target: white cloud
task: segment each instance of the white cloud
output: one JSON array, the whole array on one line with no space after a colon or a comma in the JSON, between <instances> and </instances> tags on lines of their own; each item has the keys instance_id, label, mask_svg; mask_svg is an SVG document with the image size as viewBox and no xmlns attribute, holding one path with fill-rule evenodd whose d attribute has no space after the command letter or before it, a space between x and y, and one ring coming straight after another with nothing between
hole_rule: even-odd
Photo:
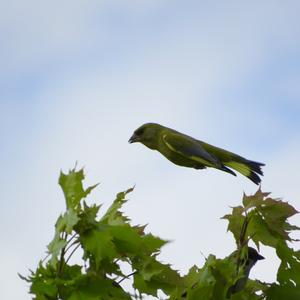
<instances>
[{"instance_id":1,"label":"white cloud","mask_svg":"<svg viewBox=\"0 0 300 300\"><path fill-rule=\"evenodd\" d=\"M136 18L136 16L150 12L162 4L158 1L62 1L43 2L32 0L24 2L14 1L5 2L1 3L0 24L0 30L6 42L2 43L1 52L2 68L4 68L6 75L14 76L22 71L40 70L41 73L44 68L50 68L52 64L63 64L72 61L75 57L80 56L83 50L89 55L93 48L109 45L114 38L116 28L115 24L122 15Z\"/></svg>"}]
</instances>

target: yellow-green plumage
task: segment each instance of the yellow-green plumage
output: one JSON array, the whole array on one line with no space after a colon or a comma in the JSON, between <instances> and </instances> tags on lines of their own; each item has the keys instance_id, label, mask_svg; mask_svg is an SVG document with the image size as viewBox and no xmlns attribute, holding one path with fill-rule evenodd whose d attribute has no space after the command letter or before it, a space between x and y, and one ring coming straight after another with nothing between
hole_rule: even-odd
<instances>
[{"instance_id":1,"label":"yellow-green plumage","mask_svg":"<svg viewBox=\"0 0 300 300\"><path fill-rule=\"evenodd\" d=\"M256 184L259 184L261 180L259 175L263 175L261 168L264 164L248 160L238 155L223 149L216 147L164 126L154 123L147 123L136 129L129 142L139 142L153 150L157 150L169 160L177 165L199 169L204 169L207 167L215 168L237 176L231 169L235 170L247 177Z\"/></svg>"}]
</instances>

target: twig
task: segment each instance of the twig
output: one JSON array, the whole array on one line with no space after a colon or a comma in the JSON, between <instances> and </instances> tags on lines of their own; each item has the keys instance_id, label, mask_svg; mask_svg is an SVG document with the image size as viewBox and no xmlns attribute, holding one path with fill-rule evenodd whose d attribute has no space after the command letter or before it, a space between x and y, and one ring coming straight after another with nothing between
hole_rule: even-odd
<instances>
[{"instance_id":1,"label":"twig","mask_svg":"<svg viewBox=\"0 0 300 300\"><path fill-rule=\"evenodd\" d=\"M49 253L42 259L42 263L44 263L46 259L50 256L50 253Z\"/></svg>"},{"instance_id":2,"label":"twig","mask_svg":"<svg viewBox=\"0 0 300 300\"><path fill-rule=\"evenodd\" d=\"M63 263L66 247L66 246L62 248L60 257L60 261L58 269L58 274L60 274L62 270L63 266L64 261ZM65 232L63 232L62 235L63 235L62 239L65 240L67 239L68 234Z\"/></svg>"},{"instance_id":3,"label":"twig","mask_svg":"<svg viewBox=\"0 0 300 300\"><path fill-rule=\"evenodd\" d=\"M67 247L66 248L65 253L68 252L69 249L76 244L80 242L77 240L75 241Z\"/></svg>"},{"instance_id":4,"label":"twig","mask_svg":"<svg viewBox=\"0 0 300 300\"><path fill-rule=\"evenodd\" d=\"M76 237L77 233L76 231L67 242L68 245L75 237Z\"/></svg>"},{"instance_id":5,"label":"twig","mask_svg":"<svg viewBox=\"0 0 300 300\"><path fill-rule=\"evenodd\" d=\"M137 271L135 271L125 276L117 282L119 284L126 279L127 279L131 276L139 272Z\"/></svg>"},{"instance_id":6,"label":"twig","mask_svg":"<svg viewBox=\"0 0 300 300\"><path fill-rule=\"evenodd\" d=\"M67 264L71 257L78 248L80 245L79 243L72 251L68 257L65 262L65 264Z\"/></svg>"}]
</instances>

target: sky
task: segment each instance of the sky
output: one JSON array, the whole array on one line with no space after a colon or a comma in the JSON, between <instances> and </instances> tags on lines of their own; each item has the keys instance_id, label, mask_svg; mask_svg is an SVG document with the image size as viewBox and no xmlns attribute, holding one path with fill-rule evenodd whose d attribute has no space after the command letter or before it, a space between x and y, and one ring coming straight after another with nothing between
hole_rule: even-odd
<instances>
[{"instance_id":1,"label":"sky","mask_svg":"<svg viewBox=\"0 0 300 300\"><path fill-rule=\"evenodd\" d=\"M148 231L172 242L163 248L160 259L171 264L184 275L193 264L203 265L203 255L213 253L219 257L226 257L236 247L231 234L226 232L227 224L221 217L229 212L231 207L240 203L243 193L252 194L258 187L242 176L237 177L212 169L199 171L175 166L158 154L139 144L131 145L127 142L135 128L146 122L157 122L248 158L266 163L261 189L272 193L273 197L281 197L299 209L300 129L300 1L176 1L159 0L87 1L11 1L0 2L0 89L1 185L2 237L0 282L5 283L1 290L3 299L30 299L27 284L18 278L17 272L25 275L44 257L47 245L53 237L55 220L64 208L63 195L57 183L60 170L67 172L76 163L86 171L86 185L100 182L99 186L89 199L104 204L103 211L110 205L116 193L136 185L124 210L134 224L148 224ZM251 273L252 278L274 282L278 263L271 248L261 247L261 254L267 258L255 266ZM300 219L297 215L291 221L299 226Z\"/></svg>"}]
</instances>

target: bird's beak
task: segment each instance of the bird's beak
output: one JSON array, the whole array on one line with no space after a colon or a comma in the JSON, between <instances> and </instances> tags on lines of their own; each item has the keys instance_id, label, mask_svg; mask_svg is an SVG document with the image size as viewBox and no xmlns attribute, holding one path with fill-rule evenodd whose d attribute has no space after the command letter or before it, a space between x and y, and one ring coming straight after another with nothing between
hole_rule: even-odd
<instances>
[{"instance_id":1,"label":"bird's beak","mask_svg":"<svg viewBox=\"0 0 300 300\"><path fill-rule=\"evenodd\" d=\"M137 135L133 134L128 141L130 143L140 142L139 141L139 137Z\"/></svg>"},{"instance_id":2,"label":"bird's beak","mask_svg":"<svg viewBox=\"0 0 300 300\"><path fill-rule=\"evenodd\" d=\"M261 255L259 253L257 256L257 260L262 260L266 258Z\"/></svg>"}]
</instances>

